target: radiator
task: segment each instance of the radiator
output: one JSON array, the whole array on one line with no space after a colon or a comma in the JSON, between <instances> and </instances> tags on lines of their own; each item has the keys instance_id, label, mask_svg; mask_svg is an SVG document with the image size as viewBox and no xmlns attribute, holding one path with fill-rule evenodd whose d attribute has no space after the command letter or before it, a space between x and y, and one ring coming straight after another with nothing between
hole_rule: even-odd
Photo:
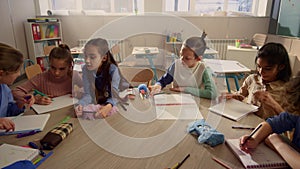
<instances>
[{"instance_id":1,"label":"radiator","mask_svg":"<svg viewBox=\"0 0 300 169\"><path fill-rule=\"evenodd\" d=\"M217 52L218 50L219 58L220 59L225 59L226 57L227 47L228 45L235 46L235 40L237 39L211 39L207 40L207 45L208 47L216 50ZM245 43L244 41L246 40L242 39L241 38L241 43Z\"/></svg>"}]
</instances>

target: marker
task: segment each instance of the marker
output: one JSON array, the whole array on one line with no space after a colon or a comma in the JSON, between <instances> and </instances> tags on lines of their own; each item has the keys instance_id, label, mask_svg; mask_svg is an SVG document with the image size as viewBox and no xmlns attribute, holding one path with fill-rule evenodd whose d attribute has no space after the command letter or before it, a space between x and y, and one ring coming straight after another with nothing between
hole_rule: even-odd
<instances>
[{"instance_id":1,"label":"marker","mask_svg":"<svg viewBox=\"0 0 300 169\"><path fill-rule=\"evenodd\" d=\"M217 157L212 157L212 159L227 169L231 169L231 167L226 164L222 161L216 158Z\"/></svg>"},{"instance_id":2,"label":"marker","mask_svg":"<svg viewBox=\"0 0 300 169\"><path fill-rule=\"evenodd\" d=\"M29 142L28 144L31 148L38 149L40 151L40 155L44 157L46 157L46 153L40 149L38 148L40 147L33 142Z\"/></svg>"},{"instance_id":3,"label":"marker","mask_svg":"<svg viewBox=\"0 0 300 169\"><path fill-rule=\"evenodd\" d=\"M58 123L60 124L65 123L72 117L69 116L67 116Z\"/></svg>"},{"instance_id":4,"label":"marker","mask_svg":"<svg viewBox=\"0 0 300 169\"><path fill-rule=\"evenodd\" d=\"M31 95L28 95L23 98L26 99L28 101L30 98L31 100Z\"/></svg>"},{"instance_id":5,"label":"marker","mask_svg":"<svg viewBox=\"0 0 300 169\"><path fill-rule=\"evenodd\" d=\"M243 147L245 143L258 131L262 126L262 124L261 124L249 135L250 136L246 138L242 145Z\"/></svg>"},{"instance_id":6,"label":"marker","mask_svg":"<svg viewBox=\"0 0 300 169\"><path fill-rule=\"evenodd\" d=\"M38 95L49 98L49 96L35 89L34 90L34 95ZM54 100L52 99L51 99L52 101Z\"/></svg>"},{"instance_id":7,"label":"marker","mask_svg":"<svg viewBox=\"0 0 300 169\"><path fill-rule=\"evenodd\" d=\"M256 128L252 127L238 126L232 126L233 129L243 129L254 130Z\"/></svg>"},{"instance_id":8,"label":"marker","mask_svg":"<svg viewBox=\"0 0 300 169\"><path fill-rule=\"evenodd\" d=\"M17 138L20 138L28 136L33 135L41 131L36 130L32 130L32 131L24 133L17 134Z\"/></svg>"}]
</instances>

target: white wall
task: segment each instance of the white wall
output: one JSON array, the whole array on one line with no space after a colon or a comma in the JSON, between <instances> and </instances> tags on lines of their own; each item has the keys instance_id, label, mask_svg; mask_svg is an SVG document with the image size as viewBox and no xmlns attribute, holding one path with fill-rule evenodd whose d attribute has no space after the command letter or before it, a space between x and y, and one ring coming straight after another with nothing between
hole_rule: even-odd
<instances>
[{"instance_id":1,"label":"white wall","mask_svg":"<svg viewBox=\"0 0 300 169\"><path fill-rule=\"evenodd\" d=\"M27 18L35 17L35 8L33 0L0 0L0 31L0 41L11 45L17 48L23 53L25 57L28 57L27 50L26 40L25 38L24 27L23 22L25 22Z\"/></svg>"}]
</instances>

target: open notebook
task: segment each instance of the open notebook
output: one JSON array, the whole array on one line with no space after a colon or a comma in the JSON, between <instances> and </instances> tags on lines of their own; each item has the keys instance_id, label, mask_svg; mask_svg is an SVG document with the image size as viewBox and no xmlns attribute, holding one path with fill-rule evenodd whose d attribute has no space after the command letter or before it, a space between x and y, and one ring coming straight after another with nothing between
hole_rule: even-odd
<instances>
[{"instance_id":1,"label":"open notebook","mask_svg":"<svg viewBox=\"0 0 300 169\"><path fill-rule=\"evenodd\" d=\"M230 99L223 102L222 102L213 106L209 108L210 111L218 114L233 120L237 121L252 112L254 112L258 110L258 107L250 104L245 103L241 101L234 99Z\"/></svg>"},{"instance_id":2,"label":"open notebook","mask_svg":"<svg viewBox=\"0 0 300 169\"><path fill-rule=\"evenodd\" d=\"M12 119L12 120L15 124L15 129L16 130L7 132L4 130L0 130L0 135L16 134L29 132L33 130L38 131L42 131L44 128L50 116L50 114L43 114L41 115L31 115L21 116L5 117Z\"/></svg>"},{"instance_id":3,"label":"open notebook","mask_svg":"<svg viewBox=\"0 0 300 169\"><path fill-rule=\"evenodd\" d=\"M52 111L60 109L68 106L73 105L79 101L75 98L71 97L71 95L67 94L69 95L65 95L53 98L53 100L51 104L47 105L40 105L36 104L32 105L32 107L36 112L38 114L46 113Z\"/></svg>"},{"instance_id":4,"label":"open notebook","mask_svg":"<svg viewBox=\"0 0 300 169\"><path fill-rule=\"evenodd\" d=\"M287 168L288 164L283 160L281 156L268 147L263 143L259 144L259 145L254 151L249 154L246 153L239 148L239 139L226 139L226 143L231 149L235 155L242 163L245 168Z\"/></svg>"},{"instance_id":5,"label":"open notebook","mask_svg":"<svg viewBox=\"0 0 300 169\"><path fill-rule=\"evenodd\" d=\"M188 120L199 119L203 119L203 117L199 110L199 109L196 102L195 101L193 96L189 94L185 94L181 93L183 94L162 94L154 95L155 106L156 110L157 119L161 119L168 120L166 119L172 120L181 119Z\"/></svg>"},{"instance_id":6,"label":"open notebook","mask_svg":"<svg viewBox=\"0 0 300 169\"><path fill-rule=\"evenodd\" d=\"M18 161L23 160L32 160L39 155L39 151L38 149L26 148L23 147L4 143L0 147L0 152L1 156L0 161L0 168L2 168L11 164Z\"/></svg>"}]
</instances>

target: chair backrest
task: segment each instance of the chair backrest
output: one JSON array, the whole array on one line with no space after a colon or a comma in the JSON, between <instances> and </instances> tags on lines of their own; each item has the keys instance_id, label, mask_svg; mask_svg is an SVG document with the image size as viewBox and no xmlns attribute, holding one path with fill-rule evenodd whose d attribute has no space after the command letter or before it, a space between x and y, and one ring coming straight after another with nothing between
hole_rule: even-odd
<instances>
[{"instance_id":1,"label":"chair backrest","mask_svg":"<svg viewBox=\"0 0 300 169\"><path fill-rule=\"evenodd\" d=\"M265 34L256 33L252 38L251 42L249 43L253 46L263 46L265 44L267 37L267 35Z\"/></svg>"},{"instance_id":2,"label":"chair backrest","mask_svg":"<svg viewBox=\"0 0 300 169\"><path fill-rule=\"evenodd\" d=\"M153 73L152 69L144 67L121 67L123 66L119 67L119 68L124 77L134 86L138 86L139 84L146 83L148 87L149 85L150 87L153 78L154 76L154 71Z\"/></svg>"},{"instance_id":3,"label":"chair backrest","mask_svg":"<svg viewBox=\"0 0 300 169\"><path fill-rule=\"evenodd\" d=\"M52 49L56 47L57 46L52 45L50 46L45 46L44 49L44 54L45 56L49 56L50 53Z\"/></svg>"},{"instance_id":4,"label":"chair backrest","mask_svg":"<svg viewBox=\"0 0 300 169\"><path fill-rule=\"evenodd\" d=\"M28 66L25 68L25 72L28 79L30 79L34 77L36 75L43 72L42 71L42 70L39 64L35 64Z\"/></svg>"}]
</instances>

